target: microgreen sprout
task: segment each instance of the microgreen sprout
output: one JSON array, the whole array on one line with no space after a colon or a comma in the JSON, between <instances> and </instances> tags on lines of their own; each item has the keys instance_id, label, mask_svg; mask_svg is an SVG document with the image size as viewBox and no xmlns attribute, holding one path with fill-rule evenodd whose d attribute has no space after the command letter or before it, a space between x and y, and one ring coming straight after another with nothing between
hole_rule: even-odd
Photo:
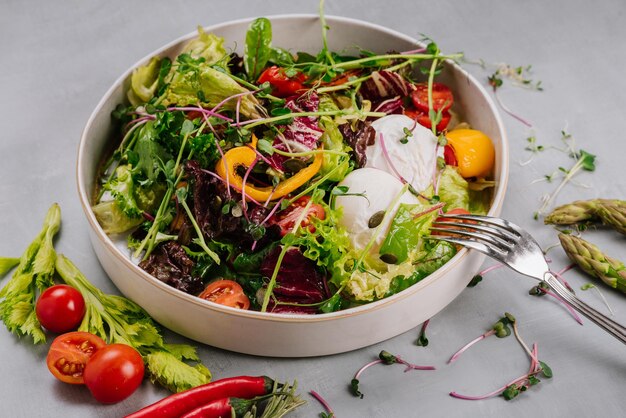
<instances>
[{"instance_id":1,"label":"microgreen sprout","mask_svg":"<svg viewBox=\"0 0 626 418\"><path fill-rule=\"evenodd\" d=\"M527 138L528 145L524 148L531 153L531 155L528 160L519 163L522 167L530 163L538 153L544 151L546 148L542 145L537 144L536 137L533 135Z\"/></svg>"},{"instance_id":2,"label":"microgreen sprout","mask_svg":"<svg viewBox=\"0 0 626 418\"><path fill-rule=\"evenodd\" d=\"M405 366L404 372L407 372L411 370L435 370L435 367L431 366L422 366L413 364L406 361L400 357L392 354L387 351L383 350L379 353L378 359L366 364L358 370L351 382L350 388L354 396L363 398L364 394L359 389L359 379L363 372L370 367L381 363L385 365L397 364L401 364Z\"/></svg>"},{"instance_id":3,"label":"microgreen sprout","mask_svg":"<svg viewBox=\"0 0 626 418\"><path fill-rule=\"evenodd\" d=\"M480 283L485 275L492 271L502 268L504 265L500 263L498 263L486 268L475 275L468 284L467 287L474 287Z\"/></svg>"},{"instance_id":4,"label":"microgreen sprout","mask_svg":"<svg viewBox=\"0 0 626 418\"><path fill-rule=\"evenodd\" d=\"M427 319L422 325L417 339L415 345L424 347L428 346L429 342L428 338L426 336L426 330L430 322L430 319Z\"/></svg>"},{"instance_id":5,"label":"microgreen sprout","mask_svg":"<svg viewBox=\"0 0 626 418\"><path fill-rule=\"evenodd\" d=\"M581 290L585 291L590 289L594 289L600 297L605 305L609 311L611 316L613 316L614 312L603 294L598 288L598 287L591 283L587 283L580 287Z\"/></svg>"},{"instance_id":6,"label":"microgreen sprout","mask_svg":"<svg viewBox=\"0 0 626 418\"><path fill-rule=\"evenodd\" d=\"M576 160L576 161L572 167L568 169L559 166L559 170L565 174L559 186L550 194L543 197L543 203L537 212L537 215L544 215L551 207L556 197L562 189L567 183L572 181L572 179L580 170L591 171L595 171L595 160L596 156L583 150L575 150L571 144L569 146L570 156ZM571 137L571 135L566 137L564 132L562 132L564 140L565 141ZM551 180L553 176L550 176L549 180Z\"/></svg>"},{"instance_id":7,"label":"microgreen sprout","mask_svg":"<svg viewBox=\"0 0 626 418\"><path fill-rule=\"evenodd\" d=\"M538 352L537 343L533 344L532 351L521 337L518 327L518 322L509 314L505 314L505 318L512 326L514 335L518 341L530 358L530 367L528 372L505 385L487 394L478 396L473 396L463 395L456 392L450 392L450 396L460 399L469 400L482 400L497 396L502 396L506 400L511 400L540 382L537 376L542 376L546 378L551 378L553 374L549 366L545 363L538 360Z\"/></svg>"},{"instance_id":8,"label":"microgreen sprout","mask_svg":"<svg viewBox=\"0 0 626 418\"><path fill-rule=\"evenodd\" d=\"M319 414L320 418L333 418L335 417L334 412L330 406L327 402L320 394L313 390L309 392L311 396L312 396L323 406L326 411Z\"/></svg>"},{"instance_id":9,"label":"microgreen sprout","mask_svg":"<svg viewBox=\"0 0 626 418\"><path fill-rule=\"evenodd\" d=\"M448 360L448 364L449 364L455 361L468 349L475 344L484 339L492 335L495 335L499 338L505 338L511 334L511 329L508 327L515 322L515 318L509 313L505 313L503 317L498 320L492 327L492 328L483 334L471 341L460 349Z\"/></svg>"},{"instance_id":10,"label":"microgreen sprout","mask_svg":"<svg viewBox=\"0 0 626 418\"><path fill-rule=\"evenodd\" d=\"M548 295L552 297L565 306L575 320L581 325L583 325L582 319L580 317L570 305L568 302L563 299L558 295L550 290L549 286L542 280L538 285L532 287L529 291L529 295L535 296L539 296ZM560 278L560 274L556 272L550 272L567 287L571 290L571 286L563 281L562 277Z\"/></svg>"}]
</instances>

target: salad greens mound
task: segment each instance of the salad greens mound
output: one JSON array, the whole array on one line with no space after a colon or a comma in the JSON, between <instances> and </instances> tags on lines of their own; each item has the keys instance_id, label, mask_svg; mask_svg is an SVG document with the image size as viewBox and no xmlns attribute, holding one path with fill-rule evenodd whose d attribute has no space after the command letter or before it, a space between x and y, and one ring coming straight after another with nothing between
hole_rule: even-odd
<instances>
[{"instance_id":1,"label":"salad greens mound","mask_svg":"<svg viewBox=\"0 0 626 418\"><path fill-rule=\"evenodd\" d=\"M279 313L324 313L348 308L399 293L433 273L456 254L456 246L429 238L431 225L439 215L451 210L484 213L488 210L493 183L488 159L480 177L463 177L463 134L449 144L445 136L459 124L450 88L436 80L444 60L459 56L442 54L434 42L413 51L377 53L363 49L340 53L327 50L326 27L322 30L322 49L316 54L289 51L272 44L272 26L267 18L253 20L245 37L242 56L232 50L227 41L198 27L198 37L188 42L176 57L155 57L131 73L126 103L120 103L112 114L117 127L117 147L104 163L95 194L94 213L106 233L126 237L132 256L149 274L177 289L223 305Z\"/></svg>"}]
</instances>

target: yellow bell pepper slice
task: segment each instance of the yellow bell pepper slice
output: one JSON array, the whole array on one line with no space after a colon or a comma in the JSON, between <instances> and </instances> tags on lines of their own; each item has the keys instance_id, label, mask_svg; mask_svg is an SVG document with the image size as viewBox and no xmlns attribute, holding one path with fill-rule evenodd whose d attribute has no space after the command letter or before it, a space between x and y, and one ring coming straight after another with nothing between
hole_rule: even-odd
<instances>
[{"instance_id":1,"label":"yellow bell pepper slice","mask_svg":"<svg viewBox=\"0 0 626 418\"><path fill-rule=\"evenodd\" d=\"M323 153L317 153L312 163L291 177L281 182L275 187L258 187L252 184L245 184L245 194L255 200L261 202L278 199L292 192L307 182L320 170L323 160ZM215 170L218 175L224 180L228 180L230 184L238 190L242 192L243 186L243 178L236 173L239 166L249 167L254 162L257 157L255 150L257 139L253 136L251 146L242 146L233 148L226 152L216 165Z\"/></svg>"}]
</instances>

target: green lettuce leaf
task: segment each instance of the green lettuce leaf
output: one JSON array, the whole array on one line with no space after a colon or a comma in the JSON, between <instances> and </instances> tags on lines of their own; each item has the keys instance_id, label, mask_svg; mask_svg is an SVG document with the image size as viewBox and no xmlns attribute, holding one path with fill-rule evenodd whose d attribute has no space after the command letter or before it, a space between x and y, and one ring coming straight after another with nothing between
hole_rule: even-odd
<instances>
[{"instance_id":1,"label":"green lettuce leaf","mask_svg":"<svg viewBox=\"0 0 626 418\"><path fill-rule=\"evenodd\" d=\"M134 69L131 78L130 88L127 93L127 96L131 104L135 106L148 102L154 95L158 84L159 72L161 65L161 60L156 57L152 58L148 64Z\"/></svg>"},{"instance_id":2,"label":"green lettuce leaf","mask_svg":"<svg viewBox=\"0 0 626 418\"><path fill-rule=\"evenodd\" d=\"M413 263L415 267L415 271L411 275L394 277L390 285L387 296L397 293L404 290L420 281L441 267L451 259L456 253L456 247L444 241L439 241L430 249L422 252Z\"/></svg>"},{"instance_id":3,"label":"green lettuce leaf","mask_svg":"<svg viewBox=\"0 0 626 418\"><path fill-rule=\"evenodd\" d=\"M400 204L391 224L385 240L380 248L379 253L383 256L396 260L395 264L402 263L408 260L411 252L420 251L422 246L423 236L429 233L429 229L438 213L436 210L429 210L432 206L423 204Z\"/></svg>"},{"instance_id":4,"label":"green lettuce leaf","mask_svg":"<svg viewBox=\"0 0 626 418\"><path fill-rule=\"evenodd\" d=\"M457 169L451 166L446 166L440 176L438 186L438 193L441 201L445 203L444 211L456 208L460 208L470 211L469 203L470 201L469 194L468 182L460 175Z\"/></svg>"},{"instance_id":5,"label":"green lettuce leaf","mask_svg":"<svg viewBox=\"0 0 626 418\"><path fill-rule=\"evenodd\" d=\"M139 225L144 221L142 217L132 218L126 215L118 206L115 200L98 203L97 205L92 206L92 210L104 232L108 234L120 234L129 230Z\"/></svg>"},{"instance_id":6,"label":"green lettuce leaf","mask_svg":"<svg viewBox=\"0 0 626 418\"><path fill-rule=\"evenodd\" d=\"M250 93L250 91L240 85L226 73L218 70L204 63L198 63L197 68L187 71L176 71L165 93L163 104L193 105L202 104L206 107L214 107L226 99L237 94ZM260 118L261 114L259 113L260 105L257 99L251 93L241 96L240 112L245 116L251 119ZM233 99L228 101L222 106L226 109L234 111L238 100Z\"/></svg>"},{"instance_id":7,"label":"green lettuce leaf","mask_svg":"<svg viewBox=\"0 0 626 418\"><path fill-rule=\"evenodd\" d=\"M0 278L4 277L4 276L16 266L19 264L20 259L18 258L4 257L0 257Z\"/></svg>"},{"instance_id":8,"label":"green lettuce leaf","mask_svg":"<svg viewBox=\"0 0 626 418\"><path fill-rule=\"evenodd\" d=\"M180 54L186 53L195 59L203 58L207 64L212 65L218 63L220 63L222 67L226 68L228 63L229 56L224 46L224 38L219 37L214 34L205 32L201 26L198 26L198 37L192 40L186 44Z\"/></svg>"},{"instance_id":9,"label":"green lettuce leaf","mask_svg":"<svg viewBox=\"0 0 626 418\"><path fill-rule=\"evenodd\" d=\"M119 165L116 170L114 179L109 182L105 185L105 189L111 193L115 200L119 209L129 218L139 218L142 213L136 202L134 193L135 185L132 176L132 167L129 165Z\"/></svg>"},{"instance_id":10,"label":"green lettuce leaf","mask_svg":"<svg viewBox=\"0 0 626 418\"><path fill-rule=\"evenodd\" d=\"M335 120L327 115L319 118L319 125L324 131L321 140L326 150L338 151L348 153L351 149L346 144ZM344 179L348 173L353 170L349 159L337 154L333 154L325 153L319 175L323 176L335 169L332 175L328 179L329 181L338 182ZM322 95L320 98L319 111L335 111L339 109L328 95Z\"/></svg>"}]
</instances>

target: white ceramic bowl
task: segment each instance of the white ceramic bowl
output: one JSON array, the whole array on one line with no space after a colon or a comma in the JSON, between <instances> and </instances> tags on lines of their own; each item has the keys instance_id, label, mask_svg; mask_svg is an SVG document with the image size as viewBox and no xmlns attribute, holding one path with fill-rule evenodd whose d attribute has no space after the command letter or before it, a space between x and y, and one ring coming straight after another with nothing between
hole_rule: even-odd
<instances>
[{"instance_id":1,"label":"white ceramic bowl","mask_svg":"<svg viewBox=\"0 0 626 418\"><path fill-rule=\"evenodd\" d=\"M481 254L462 250L441 269L405 291L382 300L345 311L316 315L271 314L239 310L212 303L179 291L152 277L130 261L124 240L114 241L102 231L91 209L94 182L100 162L112 135L110 113L124 98L132 68L147 63L151 56L175 56L186 42L195 36L194 32L163 47L141 60L119 78L100 101L88 120L81 139L78 155L77 177L80 199L90 226L89 231L92 244L104 269L122 293L139 304L160 324L191 339L228 350L257 355L281 357L301 357L333 354L361 348L401 334L433 316L452 301L466 286L485 259ZM455 95L455 110L474 127L483 131L494 141L496 149L495 179L496 187L490 214L499 215L504 198L508 176L508 147L502 123L493 102L478 82L458 66L447 62L440 79L450 86ZM329 17L329 50L340 51L357 45L378 53L415 49L418 44L416 40L387 28L349 18ZM317 52L322 47L319 17L311 15L270 16L273 28L273 44L295 51ZM225 38L227 44L240 53L251 18L217 25L204 29Z\"/></svg>"}]
</instances>

